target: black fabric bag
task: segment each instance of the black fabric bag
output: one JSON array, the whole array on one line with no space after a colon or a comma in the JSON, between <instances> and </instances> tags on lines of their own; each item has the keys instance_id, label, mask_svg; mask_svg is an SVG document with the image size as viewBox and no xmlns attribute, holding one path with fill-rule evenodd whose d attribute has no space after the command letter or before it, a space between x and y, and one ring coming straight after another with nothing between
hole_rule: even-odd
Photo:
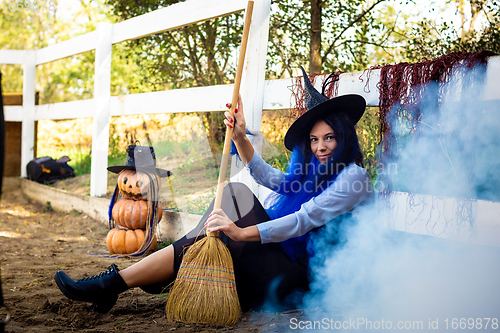
<instances>
[{"instance_id":1,"label":"black fabric bag","mask_svg":"<svg viewBox=\"0 0 500 333\"><path fill-rule=\"evenodd\" d=\"M49 156L45 157L36 158L28 163L27 167L27 171L28 179L35 181L42 184L52 184L58 180L65 179L71 177L75 177L74 171L72 167L67 164L70 159L66 156L59 159L60 160L55 160Z\"/></svg>"}]
</instances>

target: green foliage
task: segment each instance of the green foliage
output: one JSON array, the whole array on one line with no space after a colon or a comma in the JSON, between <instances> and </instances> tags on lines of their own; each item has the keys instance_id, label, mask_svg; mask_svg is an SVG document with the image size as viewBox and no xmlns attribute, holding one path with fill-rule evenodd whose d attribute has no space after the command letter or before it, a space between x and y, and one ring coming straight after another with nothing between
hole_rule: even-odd
<instances>
[{"instance_id":1,"label":"green foliage","mask_svg":"<svg viewBox=\"0 0 500 333\"><path fill-rule=\"evenodd\" d=\"M76 210L72 210L71 212L75 218L76 217L82 215L84 213L83 210L78 211Z\"/></svg>"},{"instance_id":2,"label":"green foliage","mask_svg":"<svg viewBox=\"0 0 500 333\"><path fill-rule=\"evenodd\" d=\"M372 108L367 108L363 116L357 124L357 134L364 157L364 166L370 175L373 182L377 176L377 158L379 139L380 123L378 119L378 108L370 107Z\"/></svg>"},{"instance_id":3,"label":"green foliage","mask_svg":"<svg viewBox=\"0 0 500 333\"><path fill-rule=\"evenodd\" d=\"M130 41L124 44L128 51L128 59L134 61L140 70L138 72L146 84L157 90L173 89L200 86L226 84L234 81L237 57L235 53L240 44L243 26L243 13L236 13L220 18L216 18L200 23ZM120 20L124 20L144 14L183 1L175 0L152 1L148 0L107 0L106 4L110 6L112 14ZM222 114L212 112L203 114L205 119L204 123L212 152L215 156L221 151L225 129L222 120Z\"/></svg>"},{"instance_id":4,"label":"green foliage","mask_svg":"<svg viewBox=\"0 0 500 333\"><path fill-rule=\"evenodd\" d=\"M196 196L196 198L189 200L187 206L184 210L185 213L195 214L199 215L203 215L207 210L211 203L214 199L216 194L216 189L212 188L210 192L200 195Z\"/></svg>"},{"instance_id":5,"label":"green foliage","mask_svg":"<svg viewBox=\"0 0 500 333\"><path fill-rule=\"evenodd\" d=\"M418 62L423 60L432 59L442 55L457 51L466 52L476 52L484 50L488 50L500 54L500 2L493 0L461 1L454 0L449 1L456 6L457 11L457 15L456 19L463 23L459 26L452 21L438 21L430 19L423 19L411 28L408 35L406 54L407 59L412 62ZM478 24L480 18L482 18L482 24ZM465 8L469 8L467 12Z\"/></svg>"},{"instance_id":6,"label":"green foliage","mask_svg":"<svg viewBox=\"0 0 500 333\"><path fill-rule=\"evenodd\" d=\"M55 19L53 12L45 11L34 12L29 10L27 11L12 11L4 9L2 4L2 9L0 17L0 49L17 49L21 50L26 49L41 48L47 46L53 30L52 26ZM0 70L4 77L2 83L4 92L22 92L22 87L23 73L21 65L6 65L0 64Z\"/></svg>"},{"instance_id":7,"label":"green foliage","mask_svg":"<svg viewBox=\"0 0 500 333\"><path fill-rule=\"evenodd\" d=\"M223 17L142 38L126 43L126 47L136 55L149 55L134 58L140 67L143 78L156 89L184 88L194 86L203 86L228 83L232 82L235 72L236 64L233 52L239 45L242 33L242 14L238 13ZM111 8L111 13L123 21L182 1L174 0L154 1L148 0L107 0L106 2Z\"/></svg>"},{"instance_id":8,"label":"green foliage","mask_svg":"<svg viewBox=\"0 0 500 333\"><path fill-rule=\"evenodd\" d=\"M124 157L126 157L126 152L121 149L120 144L122 139L119 132L117 131L115 123L111 123L110 126L110 136L109 134L110 139L108 153L108 159L114 159L112 160L120 159Z\"/></svg>"},{"instance_id":9,"label":"green foliage","mask_svg":"<svg viewBox=\"0 0 500 333\"><path fill-rule=\"evenodd\" d=\"M184 162L179 164L178 168L181 170L188 172L189 172L192 170L193 166L193 162L195 162L195 158L192 156L191 156Z\"/></svg>"},{"instance_id":10,"label":"green foliage","mask_svg":"<svg viewBox=\"0 0 500 333\"><path fill-rule=\"evenodd\" d=\"M153 252L155 252L162 249L167 247L172 244L172 242L164 241L160 242L158 242L156 246L153 250Z\"/></svg>"},{"instance_id":11,"label":"green foliage","mask_svg":"<svg viewBox=\"0 0 500 333\"><path fill-rule=\"evenodd\" d=\"M51 205L51 202L49 201L47 201L45 206L43 207L43 211L47 212L49 211L53 211L53 209Z\"/></svg>"},{"instance_id":12,"label":"green foliage","mask_svg":"<svg viewBox=\"0 0 500 333\"><path fill-rule=\"evenodd\" d=\"M278 149L278 154L265 159L266 163L267 163L273 167L285 173L288 165L288 161L290 156L290 152L283 146L285 145L279 145L275 147Z\"/></svg>"},{"instance_id":13,"label":"green foliage","mask_svg":"<svg viewBox=\"0 0 500 333\"><path fill-rule=\"evenodd\" d=\"M387 20L388 14L384 17L380 12L386 11L393 12L391 2L383 0L372 1L358 0L351 0L339 2L332 2L326 1L320 2L322 14L321 52L323 71L332 72L338 69L345 71L364 70L367 66L377 64L384 58L391 57L385 49L391 49L390 42L394 35L394 26L398 16L392 16L391 20ZM284 0L273 2L271 10L271 21L267 63L268 67L267 78L294 77L300 65L305 67L309 61L309 55L311 16L311 1L293 0ZM377 54L376 50L384 50Z\"/></svg>"},{"instance_id":14,"label":"green foliage","mask_svg":"<svg viewBox=\"0 0 500 333\"><path fill-rule=\"evenodd\" d=\"M75 176L79 176L84 174L88 174L90 173L91 163L91 154L87 154L83 156L82 155L78 155L74 163L67 163L72 166L75 172Z\"/></svg>"},{"instance_id":15,"label":"green foliage","mask_svg":"<svg viewBox=\"0 0 500 333\"><path fill-rule=\"evenodd\" d=\"M109 14L109 8L99 1L81 0L79 4L78 10L72 12L73 16L59 15L51 11L16 11L2 10L0 17L0 48L5 49L39 49L94 30L98 22L107 21L116 21L116 18ZM81 54L37 66L36 81L36 89L40 94L40 104L53 103L93 98L94 57L94 50ZM111 94L118 95L133 92L151 91L151 87L144 82L136 65L134 54L128 54L123 44L113 45L112 61ZM22 65L0 65L0 71L4 74L3 87L4 92L22 92Z\"/></svg>"}]
</instances>

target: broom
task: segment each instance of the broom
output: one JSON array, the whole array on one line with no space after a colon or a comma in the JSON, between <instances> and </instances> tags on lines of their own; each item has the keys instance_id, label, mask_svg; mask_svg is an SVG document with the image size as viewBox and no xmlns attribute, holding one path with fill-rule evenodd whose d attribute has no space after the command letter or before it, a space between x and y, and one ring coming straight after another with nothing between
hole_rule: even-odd
<instances>
[{"instance_id":1,"label":"broom","mask_svg":"<svg viewBox=\"0 0 500 333\"><path fill-rule=\"evenodd\" d=\"M237 295L233 265L231 254L223 242L218 237L220 232L208 232L207 236L195 242L185 253L175 281L169 295L166 306L166 315L168 320L193 323L207 324L234 325L238 320L241 314L241 309ZM232 117L237 104L250 24L254 1L249 1L247 7L241 46L238 62L230 112ZM226 126L226 133L220 169L216 196L214 204L214 209L220 208L231 143L233 129Z\"/></svg>"}]
</instances>

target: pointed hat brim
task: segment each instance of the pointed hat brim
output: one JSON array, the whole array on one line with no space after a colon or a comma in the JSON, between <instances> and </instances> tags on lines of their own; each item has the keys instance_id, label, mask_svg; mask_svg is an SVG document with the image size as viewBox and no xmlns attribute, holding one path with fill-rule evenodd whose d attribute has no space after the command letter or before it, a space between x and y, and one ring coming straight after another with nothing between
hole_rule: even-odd
<instances>
[{"instance_id":1,"label":"pointed hat brim","mask_svg":"<svg viewBox=\"0 0 500 333\"><path fill-rule=\"evenodd\" d=\"M172 172L168 170L158 168L150 167L152 168L142 167L138 167L139 171L143 170L152 173L156 173L161 177L170 177L172 174ZM135 170L138 168L135 166L129 166L121 165L119 166L111 166L107 168L107 170L113 173L119 173L123 170Z\"/></svg>"}]
</instances>

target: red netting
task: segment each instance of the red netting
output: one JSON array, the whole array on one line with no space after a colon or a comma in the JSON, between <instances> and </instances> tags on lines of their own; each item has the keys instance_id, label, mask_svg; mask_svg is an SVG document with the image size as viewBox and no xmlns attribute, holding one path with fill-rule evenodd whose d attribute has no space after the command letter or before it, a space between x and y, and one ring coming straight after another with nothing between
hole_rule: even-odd
<instances>
[{"instance_id":1,"label":"red netting","mask_svg":"<svg viewBox=\"0 0 500 333\"><path fill-rule=\"evenodd\" d=\"M440 83L448 82L452 73L452 69L457 66L464 66L471 69L477 63L486 64L487 58L496 54L490 51L481 51L473 53L454 52L437 58L433 60L427 60L416 64L402 63L391 65L378 66L367 70L369 71L380 68L380 80L377 86L380 92L379 102L380 140L382 144L382 154L390 153L392 144L390 125L387 120L388 112L396 105L400 106L394 109L396 116L404 116L410 123L413 128L420 118L419 106L419 102L424 98L422 90L412 89L433 81ZM436 101L440 100L441 90L436 98Z\"/></svg>"},{"instance_id":2,"label":"red netting","mask_svg":"<svg viewBox=\"0 0 500 333\"><path fill-rule=\"evenodd\" d=\"M445 84L450 81L452 75L461 75L462 85L475 84L466 77L466 71L453 71L459 68L471 69L478 64L486 64L489 57L496 54L490 51L472 53L454 52L432 60L428 60L413 64L403 63L392 65L381 65L370 68L366 72L368 80L365 84L365 90L368 86L371 72L376 69L380 69L380 80L377 86L380 92L378 117L380 122L380 154L377 162L383 167L385 161L389 161L398 148L398 137L392 130L388 119L389 113L397 119L403 120L411 133L418 136L418 124L422 119L421 102L425 102L428 106L430 102L438 107L442 99L446 97ZM296 118L305 112L303 77L297 77L292 92L296 107L292 112L292 117ZM472 208L470 199L464 198L456 201L456 218L459 223L464 221L472 225ZM379 189L385 197L393 191L391 180L382 172L379 176L379 184L383 184ZM337 80L332 84L328 85L325 94L329 98L338 95L338 75ZM416 208L415 198L410 191L409 196L411 209ZM426 89L426 85L433 82L438 89ZM313 84L318 75L310 75L310 80ZM339 71L334 74L339 75L344 72ZM386 204L391 205L389 199Z\"/></svg>"}]
</instances>

